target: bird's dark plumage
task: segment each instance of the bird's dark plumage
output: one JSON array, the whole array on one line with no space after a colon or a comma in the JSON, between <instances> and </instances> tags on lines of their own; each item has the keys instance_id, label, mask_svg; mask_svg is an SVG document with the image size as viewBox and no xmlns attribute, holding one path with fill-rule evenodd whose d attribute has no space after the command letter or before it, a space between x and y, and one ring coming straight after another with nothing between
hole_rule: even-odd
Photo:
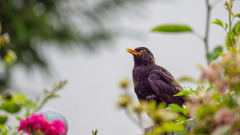
<instances>
[{"instance_id":1,"label":"bird's dark plumage","mask_svg":"<svg viewBox=\"0 0 240 135\"><path fill-rule=\"evenodd\" d=\"M139 100L145 100L149 101L153 100L157 102L158 104L162 102L166 103L167 105L173 103L177 104L181 106L186 102L187 98L186 96L172 96L178 93L182 90L181 86L176 82L174 78L167 70L160 66L156 65L153 54L152 54L150 50L145 47L139 47L135 49L132 49L128 48L127 51L132 54L133 54L134 58L133 78L135 91Z\"/></svg>"}]
</instances>

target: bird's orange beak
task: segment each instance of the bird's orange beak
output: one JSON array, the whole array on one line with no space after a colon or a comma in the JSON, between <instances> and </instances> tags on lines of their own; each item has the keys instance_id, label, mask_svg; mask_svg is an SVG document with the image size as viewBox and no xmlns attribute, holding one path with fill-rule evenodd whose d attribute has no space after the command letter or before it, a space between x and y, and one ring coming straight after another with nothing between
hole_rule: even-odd
<instances>
[{"instance_id":1,"label":"bird's orange beak","mask_svg":"<svg viewBox=\"0 0 240 135\"><path fill-rule=\"evenodd\" d=\"M127 48L127 52L128 52L134 55L140 55L142 54L138 52L131 48Z\"/></svg>"}]
</instances>

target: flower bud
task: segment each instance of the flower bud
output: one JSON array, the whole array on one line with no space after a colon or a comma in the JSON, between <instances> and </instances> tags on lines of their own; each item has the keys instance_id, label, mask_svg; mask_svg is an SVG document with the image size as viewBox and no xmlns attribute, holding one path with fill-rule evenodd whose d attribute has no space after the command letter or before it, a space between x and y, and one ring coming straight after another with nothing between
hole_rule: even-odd
<instances>
[{"instance_id":1,"label":"flower bud","mask_svg":"<svg viewBox=\"0 0 240 135\"><path fill-rule=\"evenodd\" d=\"M143 108L141 104L133 104L132 106L132 110L138 114L141 114L139 113L143 112L144 109Z\"/></svg>"},{"instance_id":2,"label":"flower bud","mask_svg":"<svg viewBox=\"0 0 240 135\"><path fill-rule=\"evenodd\" d=\"M164 120L164 116L162 112L163 111L157 110L159 111L155 111L152 115L153 116L151 116L153 121L155 122L153 123L159 124L163 122Z\"/></svg>"},{"instance_id":3,"label":"flower bud","mask_svg":"<svg viewBox=\"0 0 240 135\"><path fill-rule=\"evenodd\" d=\"M129 87L130 83L128 79L123 79L119 82L119 86L124 89L127 89Z\"/></svg>"},{"instance_id":4,"label":"flower bud","mask_svg":"<svg viewBox=\"0 0 240 135\"><path fill-rule=\"evenodd\" d=\"M129 95L125 94L126 95L122 95L118 100L118 105L119 107L123 107L124 108L128 106L132 101L131 97Z\"/></svg>"},{"instance_id":5,"label":"flower bud","mask_svg":"<svg viewBox=\"0 0 240 135\"><path fill-rule=\"evenodd\" d=\"M12 98L12 93L11 92L7 92L2 94L2 99L7 100L11 100Z\"/></svg>"}]
</instances>

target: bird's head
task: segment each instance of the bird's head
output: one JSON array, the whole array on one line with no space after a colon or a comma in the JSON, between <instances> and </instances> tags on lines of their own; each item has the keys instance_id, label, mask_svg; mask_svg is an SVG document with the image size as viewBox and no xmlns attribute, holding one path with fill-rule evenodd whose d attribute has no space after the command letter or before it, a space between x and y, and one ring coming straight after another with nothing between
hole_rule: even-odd
<instances>
[{"instance_id":1,"label":"bird's head","mask_svg":"<svg viewBox=\"0 0 240 135\"><path fill-rule=\"evenodd\" d=\"M132 55L133 53L134 58L135 66L145 65L154 64L155 62L153 55L149 49L145 47L140 47L133 49L131 48L127 48L127 52L131 53Z\"/></svg>"}]
</instances>

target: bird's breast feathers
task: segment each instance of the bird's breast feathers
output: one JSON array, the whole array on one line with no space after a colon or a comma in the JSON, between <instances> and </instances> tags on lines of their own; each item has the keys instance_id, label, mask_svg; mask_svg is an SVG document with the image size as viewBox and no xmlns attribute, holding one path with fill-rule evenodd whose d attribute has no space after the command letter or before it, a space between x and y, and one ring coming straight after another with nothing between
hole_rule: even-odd
<instances>
[{"instance_id":1,"label":"bird's breast feathers","mask_svg":"<svg viewBox=\"0 0 240 135\"><path fill-rule=\"evenodd\" d=\"M148 82L148 77L151 70L149 68L145 67L135 67L133 70L133 79L135 91L138 96L147 97L145 96L149 95L149 91L151 88Z\"/></svg>"}]
</instances>

